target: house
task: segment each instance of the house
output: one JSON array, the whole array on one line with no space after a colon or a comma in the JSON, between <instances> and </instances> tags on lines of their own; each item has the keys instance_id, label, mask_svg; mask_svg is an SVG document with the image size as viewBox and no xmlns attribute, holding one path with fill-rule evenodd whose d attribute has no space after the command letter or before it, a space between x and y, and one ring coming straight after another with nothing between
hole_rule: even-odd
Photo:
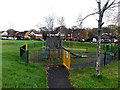
<instances>
[{"instance_id":1,"label":"house","mask_svg":"<svg viewBox=\"0 0 120 90\"><path fill-rule=\"evenodd\" d=\"M72 36L71 36L73 41L84 41L88 38L87 35L88 37L87 33L88 34L86 30L84 29L77 29L72 32Z\"/></svg>"},{"instance_id":2,"label":"house","mask_svg":"<svg viewBox=\"0 0 120 90\"><path fill-rule=\"evenodd\" d=\"M101 38L101 42L104 43L112 43L117 41L117 37L113 35L112 35L109 33L102 33ZM98 35L96 35L92 38L92 42L97 42Z\"/></svg>"},{"instance_id":3,"label":"house","mask_svg":"<svg viewBox=\"0 0 120 90\"><path fill-rule=\"evenodd\" d=\"M67 29L65 26L61 26L59 27L58 27L54 30L56 31L50 31L50 36L59 36L64 40L70 40L72 35L71 29ZM49 32L48 35L49 37Z\"/></svg>"},{"instance_id":4,"label":"house","mask_svg":"<svg viewBox=\"0 0 120 90\"><path fill-rule=\"evenodd\" d=\"M50 37L55 36L59 36L64 37L65 36L64 32L66 28L64 27L66 26L61 26L54 29L56 30L53 31L48 31L47 33L47 37L50 36Z\"/></svg>"},{"instance_id":5,"label":"house","mask_svg":"<svg viewBox=\"0 0 120 90\"><path fill-rule=\"evenodd\" d=\"M30 35L29 37L30 31L25 31L23 32L18 32L16 35L17 39L20 40L26 39L30 39Z\"/></svg>"},{"instance_id":6,"label":"house","mask_svg":"<svg viewBox=\"0 0 120 90\"><path fill-rule=\"evenodd\" d=\"M26 33L22 32L20 32L16 34L17 40L23 40L24 38L24 34Z\"/></svg>"},{"instance_id":7,"label":"house","mask_svg":"<svg viewBox=\"0 0 120 90\"><path fill-rule=\"evenodd\" d=\"M72 38L72 32L74 32L70 29L66 30L64 38L66 40L72 40L73 36Z\"/></svg>"},{"instance_id":8,"label":"house","mask_svg":"<svg viewBox=\"0 0 120 90\"><path fill-rule=\"evenodd\" d=\"M18 31L13 30L15 29L9 29L7 30L8 36L8 40L16 40L17 39L16 34L20 32Z\"/></svg>"},{"instance_id":9,"label":"house","mask_svg":"<svg viewBox=\"0 0 120 90\"><path fill-rule=\"evenodd\" d=\"M29 35L30 37L34 39L43 38L43 37L42 33L41 33L37 31L31 31Z\"/></svg>"},{"instance_id":10,"label":"house","mask_svg":"<svg viewBox=\"0 0 120 90\"><path fill-rule=\"evenodd\" d=\"M30 31L24 31L24 38L30 38Z\"/></svg>"},{"instance_id":11,"label":"house","mask_svg":"<svg viewBox=\"0 0 120 90\"><path fill-rule=\"evenodd\" d=\"M16 40L17 38L16 39L16 34L19 32L12 29L10 29L6 31L1 31L0 33L0 37L5 40Z\"/></svg>"},{"instance_id":12,"label":"house","mask_svg":"<svg viewBox=\"0 0 120 90\"><path fill-rule=\"evenodd\" d=\"M0 38L6 40L8 38L8 34L7 31L1 31L0 34Z\"/></svg>"},{"instance_id":13,"label":"house","mask_svg":"<svg viewBox=\"0 0 120 90\"><path fill-rule=\"evenodd\" d=\"M58 31L48 31L47 33L47 37L58 36L60 36L60 32Z\"/></svg>"},{"instance_id":14,"label":"house","mask_svg":"<svg viewBox=\"0 0 120 90\"><path fill-rule=\"evenodd\" d=\"M117 41L117 37L113 35L109 34L111 35L107 34L109 33L105 33L101 35L101 42L104 43L112 43Z\"/></svg>"},{"instance_id":15,"label":"house","mask_svg":"<svg viewBox=\"0 0 120 90\"><path fill-rule=\"evenodd\" d=\"M107 39L110 39L110 35L109 35L106 33L101 35L101 39L105 39L103 40Z\"/></svg>"}]
</instances>

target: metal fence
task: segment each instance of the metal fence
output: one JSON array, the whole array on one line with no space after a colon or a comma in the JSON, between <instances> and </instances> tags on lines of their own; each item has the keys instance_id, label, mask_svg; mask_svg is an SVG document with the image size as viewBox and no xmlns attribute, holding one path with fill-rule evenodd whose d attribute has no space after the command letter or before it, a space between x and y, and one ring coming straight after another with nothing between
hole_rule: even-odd
<instances>
[{"instance_id":1,"label":"metal fence","mask_svg":"<svg viewBox=\"0 0 120 90\"><path fill-rule=\"evenodd\" d=\"M104 55L106 58L106 55L111 55L113 58L114 56L116 60L120 60L120 47L114 44L102 44L102 48L104 51Z\"/></svg>"},{"instance_id":2,"label":"metal fence","mask_svg":"<svg viewBox=\"0 0 120 90\"><path fill-rule=\"evenodd\" d=\"M27 50L27 44L20 47L20 57L24 62L29 63L40 63L55 64L62 64L62 58L63 54L62 49L50 49L48 48L44 50Z\"/></svg>"},{"instance_id":3,"label":"metal fence","mask_svg":"<svg viewBox=\"0 0 120 90\"><path fill-rule=\"evenodd\" d=\"M55 49L56 48L52 49L48 48L43 50L39 50L35 51L36 50L29 50L28 52L27 47L27 45L22 45L24 46L20 47L20 55L21 59L27 63L43 63L47 65L62 65L63 63L63 49L65 50L66 51L70 52L70 55L71 53L70 59L70 63L71 69L75 69L88 67L95 66L96 64L96 62L97 58L95 53L88 52L82 53L84 52L78 53L71 52L68 50L64 49L65 48L61 49L63 48ZM114 45L108 46L106 44L102 46L102 47L106 52L102 54L101 55L101 65L104 66L111 63L113 60L114 62L116 58L117 59L120 53L120 46L118 50L118 46L112 46ZM66 53L65 57L67 55Z\"/></svg>"},{"instance_id":4,"label":"metal fence","mask_svg":"<svg viewBox=\"0 0 120 90\"><path fill-rule=\"evenodd\" d=\"M42 61L47 60L48 56L48 51L29 51L29 61L33 63L40 63Z\"/></svg>"},{"instance_id":5,"label":"metal fence","mask_svg":"<svg viewBox=\"0 0 120 90\"><path fill-rule=\"evenodd\" d=\"M42 63L46 62L48 64L61 64L62 62L62 49L53 49L55 50L51 50L37 51L29 51L29 62L34 63Z\"/></svg>"}]
</instances>

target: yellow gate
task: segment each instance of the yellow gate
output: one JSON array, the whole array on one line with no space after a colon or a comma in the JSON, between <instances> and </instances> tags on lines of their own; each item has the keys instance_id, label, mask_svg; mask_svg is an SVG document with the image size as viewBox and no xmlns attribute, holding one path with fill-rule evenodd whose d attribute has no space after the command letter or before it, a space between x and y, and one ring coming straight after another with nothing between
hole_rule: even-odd
<instances>
[{"instance_id":1,"label":"yellow gate","mask_svg":"<svg viewBox=\"0 0 120 90\"><path fill-rule=\"evenodd\" d=\"M68 52L64 50L63 53L63 64L69 71L70 69L70 52Z\"/></svg>"}]
</instances>

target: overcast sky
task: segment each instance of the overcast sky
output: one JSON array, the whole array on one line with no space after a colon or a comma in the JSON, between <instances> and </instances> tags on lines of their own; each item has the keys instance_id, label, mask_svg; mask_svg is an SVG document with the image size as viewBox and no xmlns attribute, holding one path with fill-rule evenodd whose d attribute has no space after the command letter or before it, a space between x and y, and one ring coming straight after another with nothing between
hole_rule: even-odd
<instances>
[{"instance_id":1,"label":"overcast sky","mask_svg":"<svg viewBox=\"0 0 120 90\"><path fill-rule=\"evenodd\" d=\"M43 27L45 25L44 21L44 17L48 16L50 14L54 14L54 16L59 17L64 16L65 18L65 23L67 28L71 28L72 26L77 25L76 21L79 14L82 13L82 17L84 17L89 14L93 12L94 12L94 10L97 6L96 0L0 0L0 31L6 30L10 28L12 28L19 31L34 29L38 29L37 25L41 22ZM97 16L92 16L90 17L84 21L83 27L97 27L97 20L96 22Z\"/></svg>"}]
</instances>

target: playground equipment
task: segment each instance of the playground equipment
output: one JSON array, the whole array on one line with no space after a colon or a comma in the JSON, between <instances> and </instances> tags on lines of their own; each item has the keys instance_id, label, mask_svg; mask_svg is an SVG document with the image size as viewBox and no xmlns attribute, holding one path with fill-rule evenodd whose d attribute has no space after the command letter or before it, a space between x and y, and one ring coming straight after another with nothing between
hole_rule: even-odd
<instances>
[{"instance_id":1,"label":"playground equipment","mask_svg":"<svg viewBox=\"0 0 120 90\"><path fill-rule=\"evenodd\" d=\"M70 52L68 52L64 50L63 53L63 64L69 71L70 69Z\"/></svg>"},{"instance_id":2,"label":"playground equipment","mask_svg":"<svg viewBox=\"0 0 120 90\"><path fill-rule=\"evenodd\" d=\"M93 53L89 52L91 53L86 53L87 50L86 50L83 52L77 53L76 51L76 53L71 51L66 48L62 47L61 41L58 41L56 45L56 42L54 40L56 40L60 38L54 39L56 38L52 38L53 40L53 42L51 39L51 43L48 38L48 42L45 42L49 44L45 45L48 47L46 49L38 50L31 49L31 50L29 49L33 46L40 46L41 41L39 44L37 41L38 45L34 44L30 46L28 43L28 45L26 44L21 47L20 48L20 55L21 59L25 61L27 63L44 63L46 65L63 65L69 70L73 69L82 68L90 66L95 66L96 54L92 52ZM117 52L115 52L117 49L118 48L114 46L109 47L111 46L108 47L106 43L104 47L104 45L102 46L108 53L107 52L104 56L104 54L101 54L101 65L106 65L110 63L110 62L114 60L114 59L117 54ZM111 52L114 53L114 58L113 55L110 55L109 56L109 52L111 54Z\"/></svg>"},{"instance_id":3,"label":"playground equipment","mask_svg":"<svg viewBox=\"0 0 120 90\"><path fill-rule=\"evenodd\" d=\"M79 55L71 51L66 49L66 48L63 47L64 50L70 52L70 54L71 54L76 57L82 58L86 58L88 56L83 55Z\"/></svg>"},{"instance_id":4,"label":"playground equipment","mask_svg":"<svg viewBox=\"0 0 120 90\"><path fill-rule=\"evenodd\" d=\"M51 37L47 39L46 42L46 47L48 47L44 50L28 50L28 47L32 48L30 47L33 46L39 46L35 44L28 46L30 45L26 44L21 47L20 48L20 55L21 59L25 61L27 63L40 63L45 61L47 63L51 65L51 64L54 65L64 65L69 71L70 69L70 55L72 55L78 57L83 57L81 56L80 56L62 47L62 42L60 38L56 37Z\"/></svg>"},{"instance_id":5,"label":"playground equipment","mask_svg":"<svg viewBox=\"0 0 120 90\"><path fill-rule=\"evenodd\" d=\"M54 53L57 52L58 52L58 59L59 57L62 61L62 41L60 37L48 37L46 40L46 45L47 49L49 52L48 59L53 60L54 56L55 57Z\"/></svg>"}]
</instances>

